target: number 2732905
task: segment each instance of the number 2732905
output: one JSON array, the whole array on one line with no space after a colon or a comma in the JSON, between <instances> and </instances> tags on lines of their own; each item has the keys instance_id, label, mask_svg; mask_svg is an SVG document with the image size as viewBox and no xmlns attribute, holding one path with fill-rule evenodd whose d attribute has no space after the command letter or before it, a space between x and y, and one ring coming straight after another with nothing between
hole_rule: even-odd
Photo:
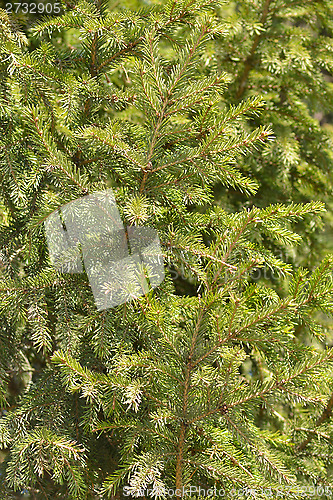
<instances>
[{"instance_id":1,"label":"number 2732905","mask_svg":"<svg viewBox=\"0 0 333 500\"><path fill-rule=\"evenodd\" d=\"M9 13L21 13L28 14L26 13L32 14L36 13L37 14L56 14L60 13L61 9L61 3L37 3L15 2L13 3L6 3L5 10Z\"/></svg>"}]
</instances>

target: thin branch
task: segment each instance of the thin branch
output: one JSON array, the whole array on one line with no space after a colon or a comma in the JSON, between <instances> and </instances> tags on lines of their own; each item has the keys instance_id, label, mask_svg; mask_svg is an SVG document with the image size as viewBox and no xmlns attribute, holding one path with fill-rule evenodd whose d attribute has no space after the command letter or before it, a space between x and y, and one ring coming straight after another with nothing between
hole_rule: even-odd
<instances>
[{"instance_id":1,"label":"thin branch","mask_svg":"<svg viewBox=\"0 0 333 500\"><path fill-rule=\"evenodd\" d=\"M239 87L236 96L238 99L242 96L244 92L246 87L246 83L250 72L254 65L253 60L255 53L262 38L263 34L261 33L256 35L251 48L250 53L245 62L245 65L243 73L241 77ZM260 20L260 24L264 24L266 20L269 13L269 8L272 0L266 0L263 7L263 11Z\"/></svg>"},{"instance_id":2,"label":"thin branch","mask_svg":"<svg viewBox=\"0 0 333 500\"><path fill-rule=\"evenodd\" d=\"M326 406L321 415L317 420L315 423L315 428L317 428L318 427L332 416L333 402L333 392ZM297 446L297 451L299 452L303 451L313 438L315 435L315 431L313 430L309 430L309 436Z\"/></svg>"}]
</instances>

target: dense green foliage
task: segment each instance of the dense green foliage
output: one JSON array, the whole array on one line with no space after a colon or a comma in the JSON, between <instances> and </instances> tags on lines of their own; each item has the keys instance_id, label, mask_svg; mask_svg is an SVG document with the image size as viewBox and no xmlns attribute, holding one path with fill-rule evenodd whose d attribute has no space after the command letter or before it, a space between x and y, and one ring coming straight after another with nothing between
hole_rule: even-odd
<instances>
[{"instance_id":1,"label":"dense green foliage","mask_svg":"<svg viewBox=\"0 0 333 500\"><path fill-rule=\"evenodd\" d=\"M0 440L3 450L0 485L2 498L71 499L127 498L126 487L133 497L149 487L152 496L163 498L163 488L179 489L193 486L226 491L223 498L231 498L233 489L252 488L258 499L277 498L304 498L301 487L313 498L331 498L333 490L331 455L333 431L330 416L333 405L332 351L320 320L333 314L333 260L321 238L321 216L330 225L323 202L332 194L330 139L314 115L332 109L332 89L324 74L332 70L332 8L324 0L304 7L300 1L287 8L278 0L225 5L209 0L183 1L110 8L105 4L84 1L65 6L63 15L46 19L24 35L0 10L0 87L0 202L0 347L1 401ZM69 201L112 186L125 225L153 226L160 236L167 276L162 284L142 298L98 313L86 275L59 273L50 264L43 223L50 214ZM200 499L193 489L190 498Z\"/></svg>"}]
</instances>

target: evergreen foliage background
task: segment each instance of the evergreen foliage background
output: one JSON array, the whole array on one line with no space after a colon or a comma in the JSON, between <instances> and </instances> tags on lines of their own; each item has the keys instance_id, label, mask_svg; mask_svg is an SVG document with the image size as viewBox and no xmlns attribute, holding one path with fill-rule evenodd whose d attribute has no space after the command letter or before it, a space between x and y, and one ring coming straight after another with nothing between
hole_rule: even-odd
<instances>
[{"instance_id":1,"label":"evergreen foliage background","mask_svg":"<svg viewBox=\"0 0 333 500\"><path fill-rule=\"evenodd\" d=\"M332 7L329 1L307 2L274 0L218 3L210 0L142 3L62 2L62 14L38 20L26 15L10 16L0 9L1 76L0 113L0 216L0 326L1 413L0 442L3 450L0 481L2 498L71 499L125 498L124 486L134 498L147 487L155 498L163 498L163 488L199 487L225 489L225 498L231 498L233 489L253 488L259 499L278 498L332 498L332 329L330 319L332 312L332 154L330 120L332 105ZM167 278L146 296L107 311L97 313L86 275L58 274L50 264L42 222L53 212L72 199L112 186L124 224L154 226L161 239Z\"/></svg>"}]
</instances>

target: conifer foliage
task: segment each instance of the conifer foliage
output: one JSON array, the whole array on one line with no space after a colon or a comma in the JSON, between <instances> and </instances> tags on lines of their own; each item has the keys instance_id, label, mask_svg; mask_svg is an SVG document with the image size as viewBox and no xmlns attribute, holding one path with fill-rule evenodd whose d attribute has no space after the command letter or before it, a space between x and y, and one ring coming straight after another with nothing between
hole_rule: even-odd
<instances>
[{"instance_id":1,"label":"conifer foliage","mask_svg":"<svg viewBox=\"0 0 333 500\"><path fill-rule=\"evenodd\" d=\"M223 490L225 499L241 488L253 489L257 498L268 498L269 489L281 498L304 498L305 489L314 488L320 498L330 498L333 488L329 465L333 428L330 423L333 351L319 345L325 334L314 313L333 314L332 256L328 255L312 273L305 268L294 269L261 243L267 236L280 248L301 245L301 236L292 229L297 221L318 221L326 209L321 201L278 203L229 212L214 198L214 186L237 190L245 200L257 192L260 183L237 167L245 156L257 155L274 141L274 132L269 126L247 127L267 106L261 95L248 96L238 104L228 103L224 96L232 77L206 58L217 40L222 42L232 28L218 17L219 3L209 0L173 1L143 9L110 11L105 4L85 0L65 6L62 16L46 18L34 28L34 49L1 10L0 38L2 47L0 112L1 116L0 157L1 195L0 340L1 399L0 442L4 451L0 477L2 498L85 499L138 497L167 498L166 489L173 488L178 500L189 486ZM155 227L161 239L166 275L162 284L142 297L109 310L97 312L86 274L59 273L51 267L43 225L45 218L69 201L112 186L125 225ZM269 268L280 277L283 297L267 284L250 281L254 270ZM304 322L318 341L317 346L303 344L294 332ZM182 293L171 271L182 269L191 292ZM201 498L193 488L188 498Z\"/></svg>"}]
</instances>

